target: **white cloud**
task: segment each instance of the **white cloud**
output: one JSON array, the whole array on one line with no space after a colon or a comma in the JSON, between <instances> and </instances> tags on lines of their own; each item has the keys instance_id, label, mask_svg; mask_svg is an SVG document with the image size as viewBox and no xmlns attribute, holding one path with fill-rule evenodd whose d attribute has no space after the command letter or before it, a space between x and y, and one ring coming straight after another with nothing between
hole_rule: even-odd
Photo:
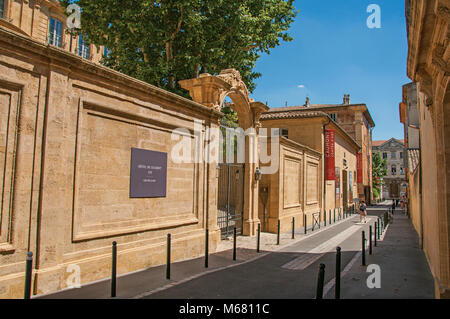
<instances>
[{"instance_id":1,"label":"white cloud","mask_svg":"<svg viewBox=\"0 0 450 319\"><path fill-rule=\"evenodd\" d=\"M305 88L305 85L298 85L298 88Z\"/></svg>"}]
</instances>

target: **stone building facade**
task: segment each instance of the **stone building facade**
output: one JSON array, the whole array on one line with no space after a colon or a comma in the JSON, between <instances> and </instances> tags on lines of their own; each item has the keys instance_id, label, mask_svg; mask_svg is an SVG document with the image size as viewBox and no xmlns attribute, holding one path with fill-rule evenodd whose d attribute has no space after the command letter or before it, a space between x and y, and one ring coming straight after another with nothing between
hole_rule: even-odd
<instances>
[{"instance_id":1,"label":"stone building facade","mask_svg":"<svg viewBox=\"0 0 450 319\"><path fill-rule=\"evenodd\" d=\"M274 108L262 114L261 121L264 128L280 128L281 133L284 137L281 147L286 149L291 148L287 154L283 154L280 163L280 177L274 175L262 180L261 184L273 188L269 205L271 217L269 225L271 232L276 232L278 218L283 221L282 226L288 230L292 216L299 220L299 225L304 225L304 219L306 215L308 225L313 224L313 217L323 220L325 212L336 209L344 210L354 205L354 199L358 198L357 179L357 156L361 148L346 131L330 118L328 114L318 111L308 111L280 108ZM298 191L292 187L286 187L294 182L289 179L291 174L286 175L287 169L298 169L298 167L304 167L304 180ZM305 159L295 159L294 149L311 151L302 151L307 154ZM327 145L328 134L332 134L331 145ZM331 162L327 159L328 148L332 149L330 156ZM301 200L295 199L295 206L291 200L300 196ZM331 169L334 174L326 174Z\"/></svg>"},{"instance_id":2,"label":"stone building facade","mask_svg":"<svg viewBox=\"0 0 450 319\"><path fill-rule=\"evenodd\" d=\"M351 104L350 99L350 95L345 95L342 104L310 104L309 97L303 106L285 107L272 109L273 112L293 112L295 113L304 112L308 113L313 111L326 113L336 124L360 146L360 150L358 154L356 179L357 185L358 199L364 199L368 204L373 200L372 180L372 131L375 125L368 108L366 104ZM319 137L314 137L313 140L317 139Z\"/></svg>"},{"instance_id":3,"label":"stone building facade","mask_svg":"<svg viewBox=\"0 0 450 319\"><path fill-rule=\"evenodd\" d=\"M420 237L423 248L435 280L436 298L450 298L450 152L450 93L449 89L450 71L450 0L406 0L406 14L408 37L408 51L407 72L413 83L405 86L403 90L403 100L400 106L401 119L405 126L405 141L408 151L409 209L412 220Z\"/></svg>"},{"instance_id":4,"label":"stone building facade","mask_svg":"<svg viewBox=\"0 0 450 319\"><path fill-rule=\"evenodd\" d=\"M386 200L391 199L399 199L405 195L402 191L402 187L404 187L406 174L405 158L407 158L407 154L405 148L404 141L393 138L386 141L373 141L373 153L379 153L382 159L387 160L387 175L383 177L384 183L382 193L382 199Z\"/></svg>"},{"instance_id":5,"label":"stone building facade","mask_svg":"<svg viewBox=\"0 0 450 319\"><path fill-rule=\"evenodd\" d=\"M57 0L0 0L0 26L13 30L21 34L32 38L42 43L49 44L64 50L83 57L83 58L93 62L99 62L105 52L105 47L85 43L81 36L72 36L67 33L67 18Z\"/></svg>"}]
</instances>

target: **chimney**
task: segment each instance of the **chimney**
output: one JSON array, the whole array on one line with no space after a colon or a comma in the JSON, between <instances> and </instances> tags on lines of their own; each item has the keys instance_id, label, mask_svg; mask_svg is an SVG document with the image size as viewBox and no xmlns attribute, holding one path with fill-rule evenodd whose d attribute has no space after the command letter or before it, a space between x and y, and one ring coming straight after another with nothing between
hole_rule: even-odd
<instances>
[{"instance_id":1,"label":"chimney","mask_svg":"<svg viewBox=\"0 0 450 319\"><path fill-rule=\"evenodd\" d=\"M305 105L303 106L307 107L310 107L310 100L308 96L306 99Z\"/></svg>"},{"instance_id":2,"label":"chimney","mask_svg":"<svg viewBox=\"0 0 450 319\"><path fill-rule=\"evenodd\" d=\"M345 94L343 100L343 105L349 105L350 103L350 95Z\"/></svg>"}]
</instances>

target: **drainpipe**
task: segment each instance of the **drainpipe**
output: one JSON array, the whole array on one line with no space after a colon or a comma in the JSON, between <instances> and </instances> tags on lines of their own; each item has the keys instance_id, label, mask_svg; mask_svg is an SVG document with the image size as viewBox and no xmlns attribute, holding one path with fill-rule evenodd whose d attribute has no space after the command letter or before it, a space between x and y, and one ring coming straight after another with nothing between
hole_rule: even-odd
<instances>
[{"instance_id":1,"label":"drainpipe","mask_svg":"<svg viewBox=\"0 0 450 319\"><path fill-rule=\"evenodd\" d=\"M419 169L419 174L420 172L419 181L419 193L420 221L420 247L423 251L424 245L424 241L423 222L423 204L422 206L423 200L423 180L422 161L423 163L422 154L422 143L420 133L419 135L420 154Z\"/></svg>"}]
</instances>

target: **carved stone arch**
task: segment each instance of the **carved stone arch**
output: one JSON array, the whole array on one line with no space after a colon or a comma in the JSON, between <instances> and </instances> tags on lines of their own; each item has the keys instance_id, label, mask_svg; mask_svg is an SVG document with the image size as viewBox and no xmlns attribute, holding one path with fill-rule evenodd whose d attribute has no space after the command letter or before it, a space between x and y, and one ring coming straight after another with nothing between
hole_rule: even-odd
<instances>
[{"instance_id":1,"label":"carved stone arch","mask_svg":"<svg viewBox=\"0 0 450 319\"><path fill-rule=\"evenodd\" d=\"M249 92L239 72L235 69L227 69L222 71L216 76L206 73L201 75L197 78L180 81L181 87L189 91L191 96L194 101L216 110L220 111L226 98L229 96L233 103L231 107L237 112L239 120L239 124L244 130L253 127L257 128L259 125L259 119L262 113L269 109L268 107L261 103L255 101L249 97Z\"/></svg>"},{"instance_id":2,"label":"carved stone arch","mask_svg":"<svg viewBox=\"0 0 450 319\"><path fill-rule=\"evenodd\" d=\"M257 134L260 125L259 121L261 114L269 109L265 104L255 101L249 97L249 92L239 72L234 69L222 70L219 75L203 74L197 78L185 80L179 82L182 88L188 90L193 100L207 107L220 111L227 96L231 99L233 103L230 107L237 112L240 127L245 130L253 128L254 130L247 136L245 150L246 150L244 176L244 208L243 212L244 216L243 231L244 235L254 236L259 222L258 214L259 202L259 182L255 177L256 168L259 166L258 152L259 148L259 141Z\"/></svg>"}]
</instances>

